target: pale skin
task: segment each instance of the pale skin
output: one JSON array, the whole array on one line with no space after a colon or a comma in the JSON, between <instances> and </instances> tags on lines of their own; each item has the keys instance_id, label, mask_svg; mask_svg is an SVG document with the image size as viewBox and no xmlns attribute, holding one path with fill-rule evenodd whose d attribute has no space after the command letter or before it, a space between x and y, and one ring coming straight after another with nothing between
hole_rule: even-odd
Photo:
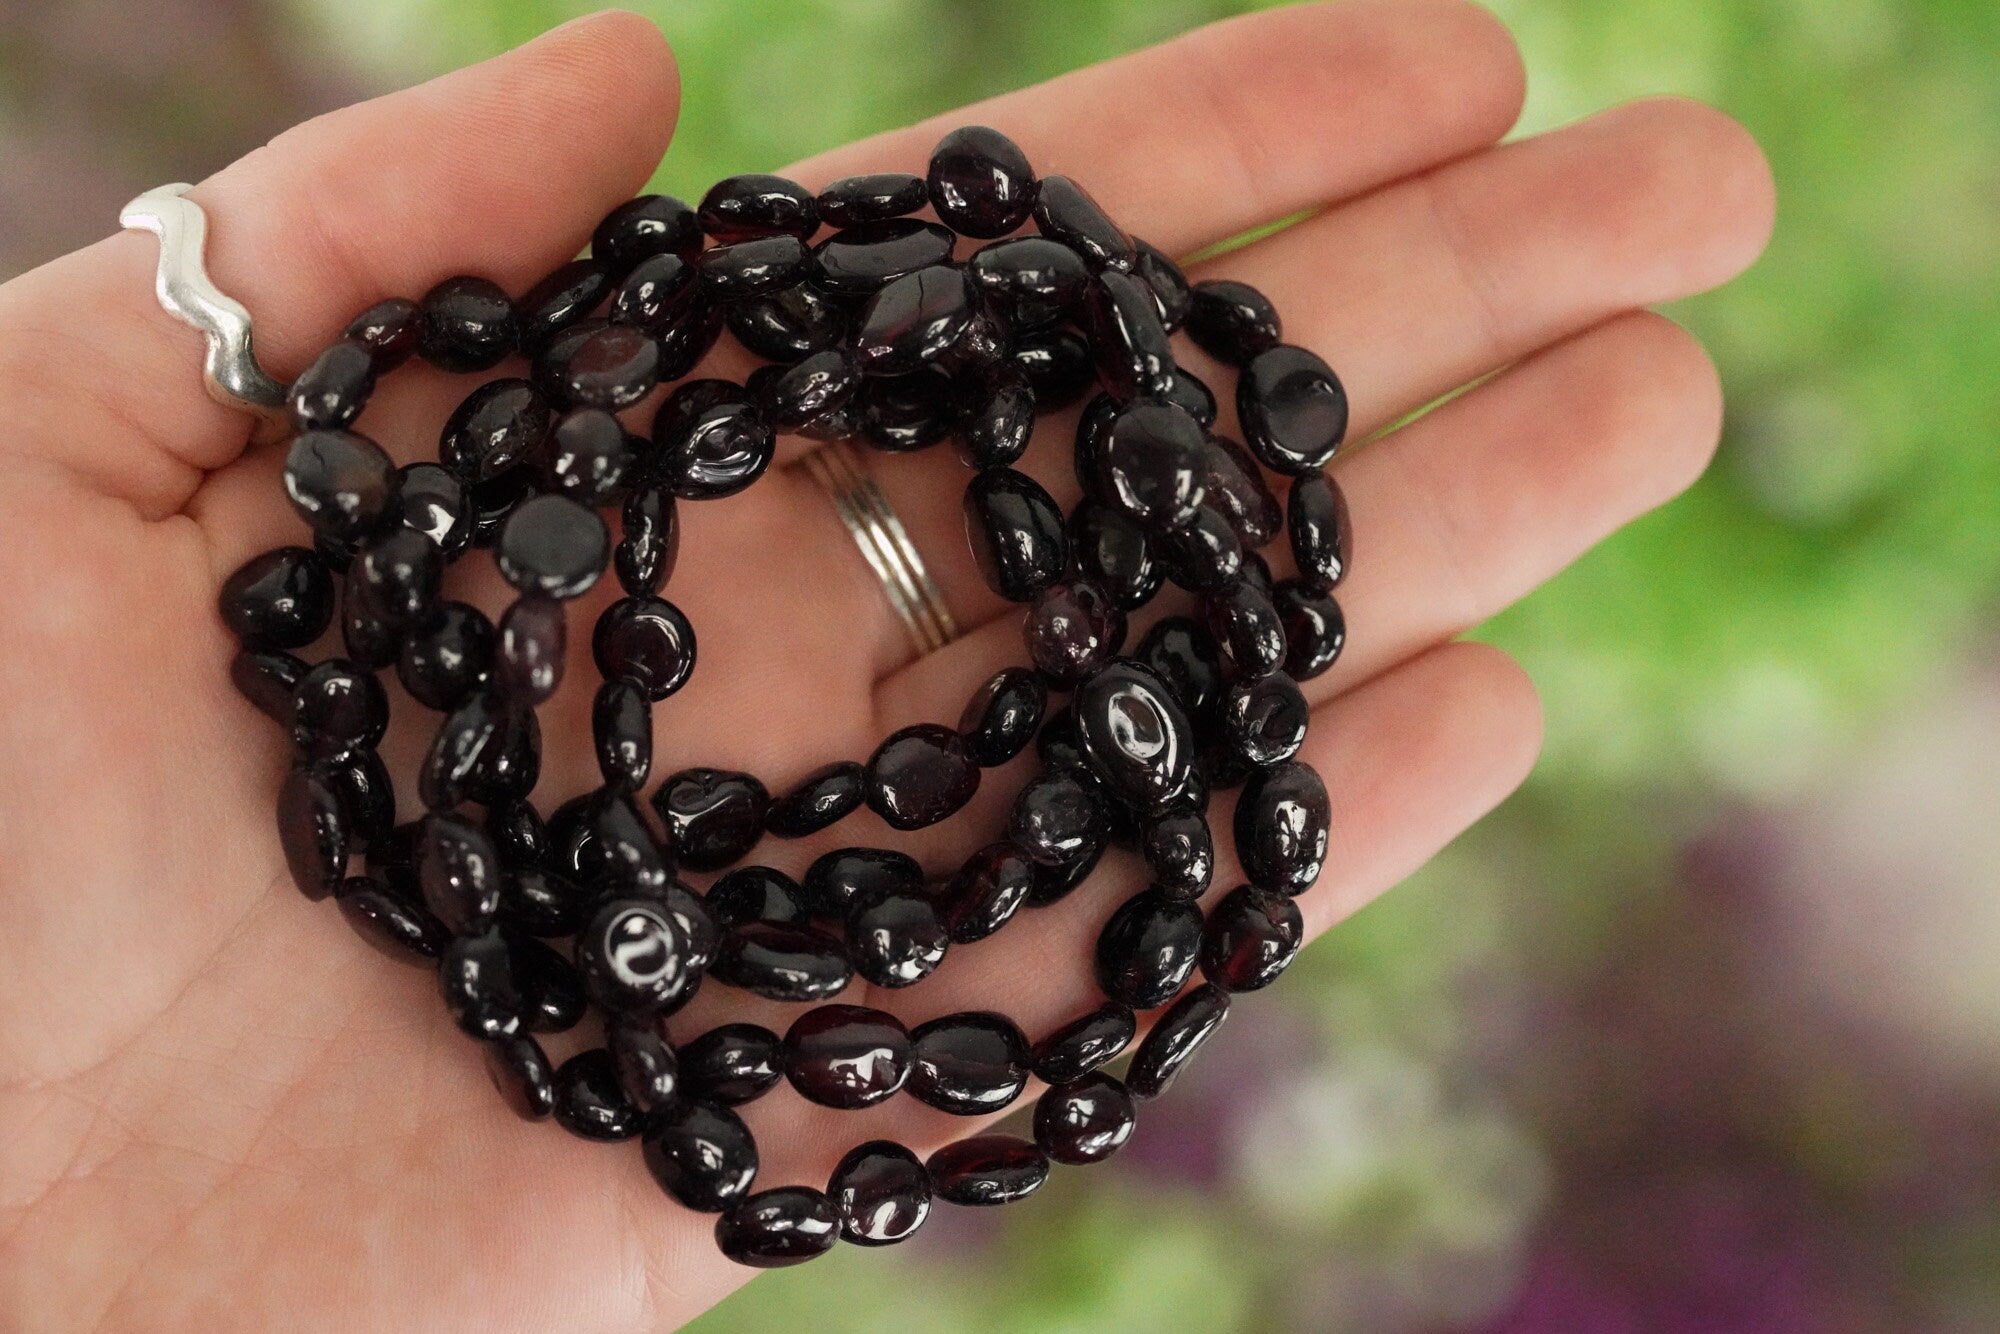
<instances>
[{"instance_id":1,"label":"pale skin","mask_svg":"<svg viewBox=\"0 0 2000 1334\"><path fill-rule=\"evenodd\" d=\"M154 238L122 233L0 286L0 700L0 1309L9 1328L654 1329L690 1320L752 1276L716 1255L712 1223L663 1196L632 1147L588 1144L507 1113L422 972L388 963L288 881L270 813L287 743L230 688L214 590L242 559L302 533L277 487L281 456L200 389L199 338L153 303ZM1702 473L1721 432L1718 377L1695 339L1645 308L1723 283L1755 259L1773 225L1773 182L1751 138L1718 112L1683 101L1647 101L1503 147L1523 98L1520 56L1491 16L1458 0L1360 0L1262 13L793 166L808 187L860 170L917 169L945 128L987 122L1015 136L1041 170L1076 175L1132 230L1179 256L1299 211L1310 220L1193 271L1256 282L1347 381L1358 440L1457 386L1493 376L1410 427L1345 452L1336 465L1360 532L1345 658L1306 688L1317 709L1306 753L1335 794L1334 853L1304 912L1317 934L1408 874L1516 787L1536 758L1541 711L1523 671L1495 650L1455 639ZM671 53L650 23L613 13L577 22L496 60L302 125L200 185L215 280L253 310L265 363L291 376L364 305L469 271L517 291L578 249L603 211L640 189L669 143L680 100ZM984 588L966 553L957 508L965 471L947 450L886 461L877 471L970 633L919 660L813 480L784 466L805 444L792 440L765 481L732 501L684 505L683 558L668 588L702 636L694 683L656 711L657 774L696 763L750 769L778 788L827 759L864 756L890 727L953 720L976 682L1020 654L1015 615ZM917 989L844 995L918 1021L953 1009L1001 1008L1036 1036L1089 1006L1088 940L1143 871L1116 855L1073 897L957 954ZM765 1148L760 1184L817 1183L852 1142L887 1135L926 1151L971 1126L900 1098L863 1114L816 1111L781 1087L747 1116ZM572 611L569 683L547 710L543 807L590 784L588 620L611 595L610 580ZM463 381L411 369L389 381L361 425L403 461L425 454ZM1026 771L991 773L973 809L907 843L939 873L985 839ZM783 1029L784 1010L711 989L672 1025L680 1037L737 1013ZM1066 416L1050 418L1027 466L1069 504ZM825 846L889 837L863 816L830 836L757 854L794 871ZM390 765L408 773L420 710L400 696ZM502 589L483 568L461 594L497 610ZM1237 882L1225 855L1214 894Z\"/></svg>"}]
</instances>

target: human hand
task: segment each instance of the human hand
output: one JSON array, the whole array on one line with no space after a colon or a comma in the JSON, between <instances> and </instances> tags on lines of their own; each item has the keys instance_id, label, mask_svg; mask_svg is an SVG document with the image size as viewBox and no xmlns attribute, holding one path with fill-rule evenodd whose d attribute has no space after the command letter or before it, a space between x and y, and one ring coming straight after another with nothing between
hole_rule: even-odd
<instances>
[{"instance_id":1,"label":"human hand","mask_svg":"<svg viewBox=\"0 0 2000 1334\"><path fill-rule=\"evenodd\" d=\"M153 302L154 239L124 233L0 286L0 378L10 417L0 459L0 911L0 1213L6 1312L20 1327L642 1328L689 1320L750 1276L715 1253L712 1222L663 1197L634 1152L580 1142L508 1114L421 972L390 966L290 886L270 815L285 741L231 689L214 591L245 557L299 536L277 480L282 457L201 391L199 340ZM1721 283L1755 258L1772 225L1764 160L1738 126L1687 102L1641 103L1529 141L1495 148L1520 109L1520 61L1494 20L1457 0L1358 0L1264 13L816 158L789 171L811 188L851 171L920 168L943 128L987 122L1015 137L1041 171L1073 173L1137 234L1178 255L1304 210L1315 217L1193 271L1255 282L1285 311L1288 338L1323 353L1348 385L1357 439L1457 387L1502 372L1403 430L1345 453L1335 467L1360 529L1360 568L1342 588L1352 641L1336 668L1305 686L1317 709L1307 753L1335 798L1335 849L1320 887L1301 901L1311 931L1324 930L1413 869L1512 790L1533 763L1540 715L1526 678L1493 649L1451 641L1698 476L1719 436L1714 370L1691 337L1641 308ZM202 184L212 274L254 312L265 364L291 376L363 306L466 271L518 290L576 251L601 213L640 188L666 146L678 105L671 56L644 21L612 14L573 24L498 60L304 125ZM667 591L700 628L703 670L660 712L655 773L699 763L749 769L778 787L833 757L862 757L895 725L955 718L972 686L1019 654L1016 609L990 595L963 549L958 461L943 450L883 461L876 472L969 634L919 659L815 481L787 468L725 505L684 504L685 553ZM916 990L843 996L918 1021L956 1008L999 1008L1037 1035L1086 1007L1095 928L1143 873L1117 852L1077 894L956 955ZM815 1182L852 1142L887 1135L926 1150L970 1127L907 1099L831 1115L780 1089L745 1112L765 1153L758 1186ZM463 384L415 367L385 384L361 426L402 462L426 455ZM542 806L592 785L586 669L546 707ZM967 813L902 843L936 871L953 866L997 821L1016 782L996 775ZM731 1014L785 1027L782 1008L712 988L672 1021L679 1038ZM1068 507L1067 415L1052 416L1025 464ZM831 844L870 839L854 830L759 853L791 870ZM503 589L485 568L454 594L497 611ZM413 727L384 744L393 772L409 772L422 741ZM572 616L579 626L613 595L608 582Z\"/></svg>"}]
</instances>

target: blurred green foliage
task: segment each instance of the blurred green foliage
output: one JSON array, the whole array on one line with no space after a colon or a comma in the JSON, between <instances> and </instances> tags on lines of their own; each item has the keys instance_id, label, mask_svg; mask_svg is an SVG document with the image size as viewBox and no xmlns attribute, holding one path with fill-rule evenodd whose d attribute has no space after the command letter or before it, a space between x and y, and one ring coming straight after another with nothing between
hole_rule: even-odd
<instances>
[{"instance_id":1,"label":"blurred green foliage","mask_svg":"<svg viewBox=\"0 0 2000 1334\"><path fill-rule=\"evenodd\" d=\"M841 1253L806 1270L765 1278L703 1322L704 1330L1070 1330L1391 1327L1468 1322L1506 1298L1506 1264L1538 1197L1543 1156L1471 1089L1431 1087L1423 1072L1463 1072L1503 998L1593 966L1601 941L1645 920L1671 885L1675 847L1723 802L1780 798L1846 758L1890 705L1945 684L1993 633L2000 546L2000 6L1979 0L1500 0L1532 71L1527 133L1643 93L1680 92L1720 104L1755 130L1774 162L1783 204L1773 250L1747 278L1674 312L1703 336L1723 369L1731 411L1721 463L1688 497L1631 527L1483 632L1527 663L1549 703L1548 751L1526 792L1439 862L1310 953L1284 991L1335 1079L1391 1111L1344 1122L1319 1164L1325 1196L1310 1215L1258 1188L1255 1164L1199 1189L1135 1173L1062 1174L1034 1207L902 1255ZM684 75L684 118L661 182L691 197L720 174L763 168L1149 43L1252 5L1207 0L638 0L676 44ZM545 0L290 0L385 82L479 58L572 16L579 7Z\"/></svg>"}]
</instances>

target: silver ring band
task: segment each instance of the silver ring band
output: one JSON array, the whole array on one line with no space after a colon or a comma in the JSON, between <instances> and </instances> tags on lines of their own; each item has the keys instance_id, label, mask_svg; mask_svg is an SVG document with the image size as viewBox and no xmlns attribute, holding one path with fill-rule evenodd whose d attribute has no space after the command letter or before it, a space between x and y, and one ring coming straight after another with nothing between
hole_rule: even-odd
<instances>
[{"instance_id":1,"label":"silver ring band","mask_svg":"<svg viewBox=\"0 0 2000 1334\"><path fill-rule=\"evenodd\" d=\"M843 523L881 583L887 598L921 655L934 652L958 637L959 631L942 594L882 491L864 470L853 448L837 442L825 444L805 457L805 466L828 492Z\"/></svg>"},{"instance_id":2,"label":"silver ring band","mask_svg":"<svg viewBox=\"0 0 2000 1334\"><path fill-rule=\"evenodd\" d=\"M274 438L290 430L284 412L287 388L264 372L253 351L251 316L241 303L221 292L206 273L204 258L207 219L199 205L185 196L191 185L178 183L157 187L133 199L119 214L122 227L150 231L159 237L161 247L154 290L164 310L205 334L204 383L214 401L259 418L259 438Z\"/></svg>"}]
</instances>

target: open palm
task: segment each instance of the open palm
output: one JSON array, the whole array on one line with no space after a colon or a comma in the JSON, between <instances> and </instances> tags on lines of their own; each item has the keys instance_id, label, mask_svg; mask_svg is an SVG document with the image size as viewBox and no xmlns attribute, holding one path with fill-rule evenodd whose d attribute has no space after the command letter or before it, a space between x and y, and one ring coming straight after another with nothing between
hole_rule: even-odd
<instances>
[{"instance_id":1,"label":"open palm","mask_svg":"<svg viewBox=\"0 0 2000 1334\"><path fill-rule=\"evenodd\" d=\"M0 1281L8 1327L642 1328L690 1319L748 1277L715 1254L711 1222L664 1197L632 1148L591 1145L509 1115L421 971L390 966L288 882L270 813L287 747L227 683L232 645L212 609L219 579L252 553L300 535L278 487L279 450L246 446L246 421L203 397L197 337L152 304L153 239L125 233L0 287L0 978ZM1307 685L1318 712L1307 754L1335 795L1335 855L1303 909L1317 932L1406 874L1518 784L1536 754L1539 710L1521 672L1493 650L1449 642L1699 475L1720 431L1717 379L1696 342L1645 307L1725 281L1762 248L1773 212L1764 161L1737 126L1692 103L1647 102L1505 147L1523 92L1518 55L1489 15L1458 0L1358 0L1265 13L824 156L792 170L809 188L857 170L919 169L942 127L983 121L1012 134L1041 170L1077 175L1136 233L1177 255L1304 211L1308 220L1196 268L1272 292L1294 341L1321 351L1347 380L1359 437L1473 380L1479 386L1336 465L1361 531L1361 566L1342 592L1353 643L1334 670ZM678 101L670 54L645 21L611 14L573 24L498 60L300 127L201 185L216 281L255 312L264 361L293 374L363 305L469 271L518 290L577 249L601 213L640 187L666 147ZM751 770L778 787L833 758L861 758L895 725L954 719L973 685L1020 653L1016 620L973 571L957 517L964 472L947 450L881 461L876 472L970 632L944 651L915 660L877 585L788 440L771 477L739 499L683 506L684 557L668 588L703 636L693 684L657 711L656 774L700 763ZM958 1008L1002 1008L1036 1036L1089 1004L1088 942L1143 871L1114 853L1084 890L957 954L912 992L846 996L917 1021ZM927 1149L968 1126L902 1098L861 1113L822 1113L781 1088L747 1111L765 1154L759 1185L820 1181L847 1145L884 1134ZM460 383L414 368L387 383L361 425L403 462L428 454ZM546 714L542 807L591 785L587 664L577 664ZM1020 776L997 771L971 809L909 845L934 872L949 868L994 827ZM672 1022L679 1037L735 1013L783 1028L782 1008L713 987ZM1075 499L1058 416L1025 464L1066 506ZM836 840L825 837L756 854L792 871ZM503 590L470 560L464 597L494 610ZM406 774L422 737L392 731L385 758ZM837 842L887 840L865 814ZM571 613L576 628L612 595L604 588Z\"/></svg>"}]
</instances>

